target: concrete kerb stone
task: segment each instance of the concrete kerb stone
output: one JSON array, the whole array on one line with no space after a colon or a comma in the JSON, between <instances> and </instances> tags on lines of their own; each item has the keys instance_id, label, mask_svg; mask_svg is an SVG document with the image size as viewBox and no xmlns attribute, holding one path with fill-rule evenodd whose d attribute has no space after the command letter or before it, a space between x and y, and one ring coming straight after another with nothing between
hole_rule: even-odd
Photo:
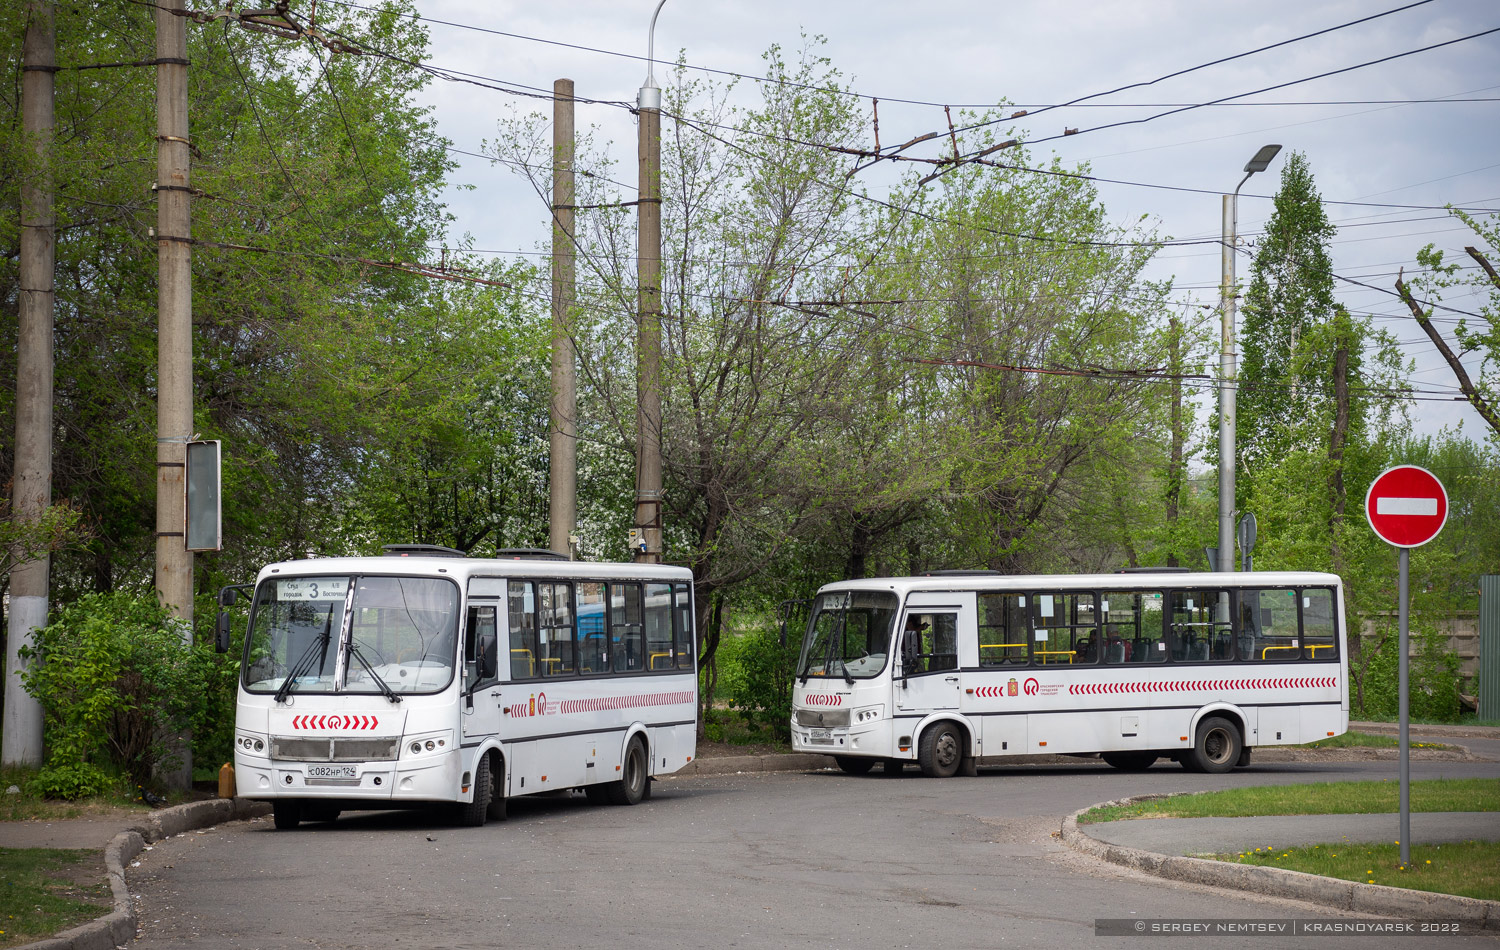
<instances>
[{"instance_id":1,"label":"concrete kerb stone","mask_svg":"<svg viewBox=\"0 0 1500 950\"><path fill-rule=\"evenodd\" d=\"M1111 863L1139 870L1166 879L1245 891L1276 898L1296 900L1359 913L1417 920L1455 920L1473 923L1488 931L1500 932L1500 902L1379 885L1363 884L1283 869L1167 855L1110 844L1090 836L1079 827L1078 817L1096 808L1128 805L1168 797L1159 793L1111 801L1083 808L1063 819L1060 838L1071 848Z\"/></svg>"},{"instance_id":2,"label":"concrete kerb stone","mask_svg":"<svg viewBox=\"0 0 1500 950\"><path fill-rule=\"evenodd\" d=\"M732 756L719 756L697 759L671 775L675 777L730 774L738 772L761 772L815 770L834 768L835 762L832 756L820 754L794 753L784 754Z\"/></svg>"},{"instance_id":3,"label":"concrete kerb stone","mask_svg":"<svg viewBox=\"0 0 1500 950\"><path fill-rule=\"evenodd\" d=\"M132 942L137 930L137 917L125 878L125 868L147 845L184 832L212 826L227 821L258 817L270 813L270 804L236 798L193 802L151 813L141 824L117 834L105 848L106 872L114 909L105 916L60 933L51 938L25 945L18 950L115 950Z\"/></svg>"}]
</instances>

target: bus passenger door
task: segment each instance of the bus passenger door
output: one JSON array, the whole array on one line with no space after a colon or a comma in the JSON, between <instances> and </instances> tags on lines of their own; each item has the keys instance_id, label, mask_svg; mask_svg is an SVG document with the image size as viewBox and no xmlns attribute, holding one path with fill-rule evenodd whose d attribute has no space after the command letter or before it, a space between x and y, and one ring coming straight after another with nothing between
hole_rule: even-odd
<instances>
[{"instance_id":1,"label":"bus passenger door","mask_svg":"<svg viewBox=\"0 0 1500 950\"><path fill-rule=\"evenodd\" d=\"M908 599L901 624L896 663L895 704L898 710L918 713L959 708L961 690L959 655L961 638L973 641L975 634L975 593L915 593Z\"/></svg>"},{"instance_id":2,"label":"bus passenger door","mask_svg":"<svg viewBox=\"0 0 1500 950\"><path fill-rule=\"evenodd\" d=\"M500 651L498 617L498 603L493 601L471 601L467 615L464 636L464 696L461 700L463 745L472 745L500 732L502 705L504 701L498 677Z\"/></svg>"}]
</instances>

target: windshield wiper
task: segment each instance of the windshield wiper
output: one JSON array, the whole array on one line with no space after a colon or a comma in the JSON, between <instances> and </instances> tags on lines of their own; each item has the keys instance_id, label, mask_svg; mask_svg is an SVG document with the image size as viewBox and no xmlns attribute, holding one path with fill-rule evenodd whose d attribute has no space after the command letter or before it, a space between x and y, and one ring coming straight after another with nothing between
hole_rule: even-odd
<instances>
[{"instance_id":1,"label":"windshield wiper","mask_svg":"<svg viewBox=\"0 0 1500 950\"><path fill-rule=\"evenodd\" d=\"M277 703L284 703L290 694L297 678L303 675L311 668L314 658L318 656L319 648L325 656L326 649L330 639L331 631L332 609L330 608L323 631L317 639L311 642L276 693L274 698Z\"/></svg>"},{"instance_id":2,"label":"windshield wiper","mask_svg":"<svg viewBox=\"0 0 1500 950\"><path fill-rule=\"evenodd\" d=\"M358 645L351 642L350 653L361 663L372 678L380 687L385 696L394 704L399 704L402 700L375 671L373 667L360 650Z\"/></svg>"}]
</instances>

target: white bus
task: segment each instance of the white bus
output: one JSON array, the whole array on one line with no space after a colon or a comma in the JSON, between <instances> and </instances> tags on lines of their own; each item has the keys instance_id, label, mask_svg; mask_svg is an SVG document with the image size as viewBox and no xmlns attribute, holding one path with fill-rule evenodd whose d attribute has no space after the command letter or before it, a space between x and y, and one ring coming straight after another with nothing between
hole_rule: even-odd
<instances>
[{"instance_id":1,"label":"white bus","mask_svg":"<svg viewBox=\"0 0 1500 950\"><path fill-rule=\"evenodd\" d=\"M1253 746L1296 745L1348 731L1348 667L1342 581L1325 573L1197 573L1158 571L1076 576L1007 576L982 572L948 572L920 577L848 581L824 586L813 603L794 683L791 729L795 751L832 754L843 771L861 775L878 763L894 773L913 760L927 776L972 775L977 757L1096 753L1117 769L1141 770L1168 756L1190 770L1219 773L1247 763Z\"/></svg>"},{"instance_id":2,"label":"white bus","mask_svg":"<svg viewBox=\"0 0 1500 950\"><path fill-rule=\"evenodd\" d=\"M237 697L234 768L238 796L272 802L277 828L295 828L300 821L332 821L342 810L393 808L448 802L458 822L473 826L504 817L509 797L580 788L594 801L631 805L650 795L650 776L677 771L696 756L697 701L691 571L679 567L573 562L533 550L511 559L470 559L447 549L416 545L387 548L391 556L292 561L269 565L260 572L254 590ZM228 616L220 614L219 645L229 647ZM233 605L234 591L226 588L220 604Z\"/></svg>"}]
</instances>

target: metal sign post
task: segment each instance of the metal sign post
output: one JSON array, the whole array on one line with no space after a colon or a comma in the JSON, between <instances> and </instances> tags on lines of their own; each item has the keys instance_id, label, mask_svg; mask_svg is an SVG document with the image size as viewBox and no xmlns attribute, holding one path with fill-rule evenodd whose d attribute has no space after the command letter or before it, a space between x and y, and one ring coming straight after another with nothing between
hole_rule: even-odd
<instances>
[{"instance_id":1,"label":"metal sign post","mask_svg":"<svg viewBox=\"0 0 1500 950\"><path fill-rule=\"evenodd\" d=\"M1448 506L1446 491L1439 480L1428 471L1417 466L1403 465L1386 470L1375 479L1367 493L1365 507L1367 518L1376 535L1399 550L1398 593L1398 700L1400 775L1399 805L1400 813L1400 861L1403 868L1410 863L1409 668L1409 553L1411 548L1425 544L1437 535L1446 521Z\"/></svg>"}]
</instances>

